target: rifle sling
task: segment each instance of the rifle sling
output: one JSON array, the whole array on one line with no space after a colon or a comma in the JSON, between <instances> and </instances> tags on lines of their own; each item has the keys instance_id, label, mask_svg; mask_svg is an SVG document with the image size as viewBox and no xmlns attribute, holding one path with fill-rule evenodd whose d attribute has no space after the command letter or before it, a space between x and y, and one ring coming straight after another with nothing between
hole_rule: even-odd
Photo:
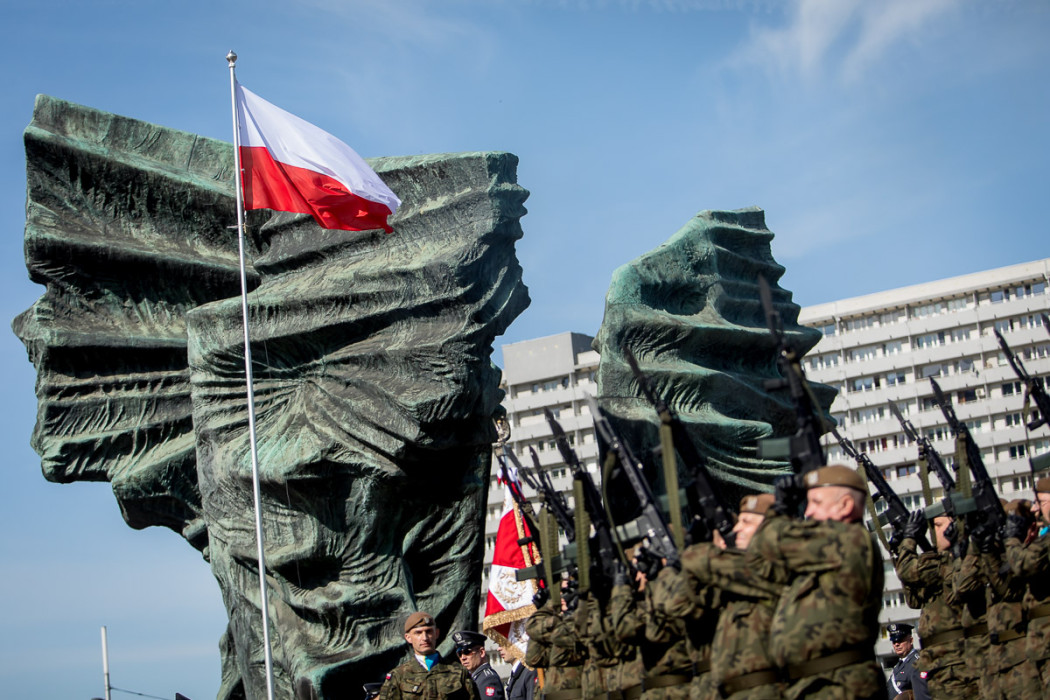
<instances>
[{"instance_id":1,"label":"rifle sling","mask_svg":"<svg viewBox=\"0 0 1050 700\"><path fill-rule=\"evenodd\" d=\"M672 533L676 547L681 551L685 548L684 537L684 528L679 491L677 460L672 430L670 423L661 420L660 429L660 436L665 486L666 486Z\"/></svg>"}]
</instances>

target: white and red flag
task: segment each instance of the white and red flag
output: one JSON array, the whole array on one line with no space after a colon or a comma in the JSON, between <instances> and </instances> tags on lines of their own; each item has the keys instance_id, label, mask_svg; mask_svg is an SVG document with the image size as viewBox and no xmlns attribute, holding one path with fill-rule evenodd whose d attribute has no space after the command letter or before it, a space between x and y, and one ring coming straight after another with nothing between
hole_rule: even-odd
<instances>
[{"instance_id":1,"label":"white and red flag","mask_svg":"<svg viewBox=\"0 0 1050 700\"><path fill-rule=\"evenodd\" d=\"M310 214L320 226L327 229L366 230L379 228L393 232L386 218L395 212L401 201L353 149L327 132L273 105L236 83L236 105L244 205L245 209L263 209Z\"/></svg>"},{"instance_id":2,"label":"white and red flag","mask_svg":"<svg viewBox=\"0 0 1050 700\"><path fill-rule=\"evenodd\" d=\"M509 650L511 657L524 660L528 639L525 629L526 620L536 609L532 601L537 588L535 580L517 581L515 571L537 564L536 549L528 545L518 545L519 540L530 534L509 491L512 486L520 490L521 486L513 472L508 472L509 478L514 480L513 484L504 482L504 499L501 517L497 532L492 562L489 574L487 598L482 630L501 647Z\"/></svg>"}]
</instances>

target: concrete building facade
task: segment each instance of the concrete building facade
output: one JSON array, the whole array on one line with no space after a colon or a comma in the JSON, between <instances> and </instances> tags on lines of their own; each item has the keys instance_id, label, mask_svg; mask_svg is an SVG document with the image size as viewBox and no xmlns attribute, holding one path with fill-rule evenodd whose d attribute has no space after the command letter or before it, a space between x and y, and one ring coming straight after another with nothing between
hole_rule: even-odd
<instances>
[{"instance_id":1,"label":"concrete building facade","mask_svg":"<svg viewBox=\"0 0 1050 700\"><path fill-rule=\"evenodd\" d=\"M982 451L986 465L1003 498L1031 497L1030 456L1050 451L1050 428L1044 427L1027 435L1023 388L999 348L993 330L999 329L1032 376L1050 376L1050 335L1040 316L1049 309L1050 258L803 308L798 322L822 331L823 338L803 360L809 379L830 384L840 391L831 408L841 432L872 459L911 510L925 505L916 466L917 452L887 407L891 399L917 428L927 434L947 461L954 450L954 442L939 408L933 402L929 378L934 376L953 403L958 418L967 423ZM596 393L595 375L599 358L591 348L592 337L577 333L563 333L503 346L505 405L512 432L508 445L525 465L531 465L530 447L534 448L543 466L551 469L557 488L571 492L572 477L554 445L542 409L552 409L569 436L582 463L597 476L598 450L585 396ZM881 622L915 622L919 613L906 606L900 584L886 556L886 584ZM495 463L491 478L486 525L486 563L490 563L503 496ZM828 460L849 463L836 444L827 443ZM893 653L884 636L876 651L888 659ZM941 491L933 478L935 498Z\"/></svg>"}]
</instances>

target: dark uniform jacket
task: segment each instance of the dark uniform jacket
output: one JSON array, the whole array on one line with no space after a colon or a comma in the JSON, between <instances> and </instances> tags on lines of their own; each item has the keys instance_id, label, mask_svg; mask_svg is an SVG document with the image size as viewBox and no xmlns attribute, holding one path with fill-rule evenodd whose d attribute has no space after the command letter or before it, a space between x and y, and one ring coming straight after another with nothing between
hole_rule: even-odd
<instances>
[{"instance_id":1,"label":"dark uniform jacket","mask_svg":"<svg viewBox=\"0 0 1050 700\"><path fill-rule=\"evenodd\" d=\"M528 668L522 663L517 663L513 669L508 679L506 686L506 696L507 700L533 700L537 683L537 675L536 671Z\"/></svg>"},{"instance_id":2,"label":"dark uniform jacket","mask_svg":"<svg viewBox=\"0 0 1050 700\"><path fill-rule=\"evenodd\" d=\"M429 671L413 656L389 673L380 692L379 700L479 700L477 688L470 675L458 661L451 663L441 659Z\"/></svg>"},{"instance_id":3,"label":"dark uniform jacket","mask_svg":"<svg viewBox=\"0 0 1050 700\"><path fill-rule=\"evenodd\" d=\"M915 700L931 700L925 681L913 664L918 657L918 650L913 648L905 657L901 658L893 668L887 681L888 698L893 698L909 689L913 691Z\"/></svg>"},{"instance_id":4,"label":"dark uniform jacket","mask_svg":"<svg viewBox=\"0 0 1050 700\"><path fill-rule=\"evenodd\" d=\"M493 699L496 700L505 700L505 694L502 680L496 672L495 672L487 662L481 664L471 675L477 688L478 694L481 700Z\"/></svg>"}]
</instances>

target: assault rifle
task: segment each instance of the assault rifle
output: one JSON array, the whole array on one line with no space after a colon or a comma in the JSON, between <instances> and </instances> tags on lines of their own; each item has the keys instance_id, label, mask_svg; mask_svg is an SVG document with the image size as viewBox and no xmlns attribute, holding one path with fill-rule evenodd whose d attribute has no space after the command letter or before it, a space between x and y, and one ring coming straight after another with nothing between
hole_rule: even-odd
<instances>
[{"instance_id":1,"label":"assault rifle","mask_svg":"<svg viewBox=\"0 0 1050 700\"><path fill-rule=\"evenodd\" d=\"M543 469L538 456L534 448L530 445L529 449L533 465L533 470L520 470L519 473L529 486L541 496L545 505L556 519L558 525L565 534L567 539L570 543L575 541L575 528L572 510L569 506L564 496L555 488L547 470Z\"/></svg>"},{"instance_id":2,"label":"assault rifle","mask_svg":"<svg viewBox=\"0 0 1050 700\"><path fill-rule=\"evenodd\" d=\"M1027 427L1029 431L1035 430L1050 421L1050 399L1045 390L1043 378L1029 375L1020 359L1015 356L1007 342L998 330L994 330L995 334L1002 349L1015 373L1025 384L1027 393L1035 401L1039 416L1028 422Z\"/></svg>"},{"instance_id":3,"label":"assault rifle","mask_svg":"<svg viewBox=\"0 0 1050 700\"><path fill-rule=\"evenodd\" d=\"M701 519L708 534L718 531L729 546L733 546L735 540L733 512L724 500L711 477L706 458L699 452L675 411L654 390L648 378L640 368L633 354L629 349L624 348L624 354L639 386L645 396L654 407L662 423L670 429L675 449L680 456L693 480L693 489L697 511L696 515Z\"/></svg>"},{"instance_id":4,"label":"assault rifle","mask_svg":"<svg viewBox=\"0 0 1050 700\"><path fill-rule=\"evenodd\" d=\"M511 479L506 462L508 457L515 465L519 474L523 472L520 464L510 450L504 445L502 454L497 456L501 470L501 478L507 486L512 498L517 506L523 522L528 532L525 537L519 539L517 544L522 547L531 545L538 558L537 564L522 571L524 578L519 576L517 580L537 579L541 588L553 588L553 580L550 575L554 571L548 571L547 560L544 550L540 543L541 530L536 521L532 507L515 480ZM553 554L548 550L547 555Z\"/></svg>"},{"instance_id":5,"label":"assault rifle","mask_svg":"<svg viewBox=\"0 0 1050 700\"><path fill-rule=\"evenodd\" d=\"M581 463L568 441L566 434L549 409L545 408L544 415L554 435L556 445L563 459L572 471L574 480L576 531L580 539L577 543L577 558L581 588L592 588L594 575L599 575L607 582L612 582L622 563L613 538L612 524L609 520L600 494L590 474ZM592 527L594 531L593 539L587 536Z\"/></svg>"},{"instance_id":6,"label":"assault rifle","mask_svg":"<svg viewBox=\"0 0 1050 700\"><path fill-rule=\"evenodd\" d=\"M919 458L925 461L929 469L933 471L942 485L944 496L942 502L945 514L952 518L955 518L955 508L952 494L956 488L956 483L941 457L927 436L921 434L909 420L905 419L898 407L893 401L889 401L890 410L900 423L909 441L917 442L919 453Z\"/></svg>"},{"instance_id":7,"label":"assault rifle","mask_svg":"<svg viewBox=\"0 0 1050 700\"><path fill-rule=\"evenodd\" d=\"M636 459L626 444L620 439L603 413L593 396L587 396L595 427L608 448L616 454L618 461L629 481L640 506L641 513L636 520L640 530L648 540L648 548L653 555L666 561L666 565L675 566L679 565L679 553L670 530L644 476L641 463Z\"/></svg>"},{"instance_id":8,"label":"assault rifle","mask_svg":"<svg viewBox=\"0 0 1050 700\"><path fill-rule=\"evenodd\" d=\"M877 493L871 497L874 504L881 500L885 502L887 520L895 534L901 533L910 513L900 497L889 485L881 471L870 459L865 453L857 451L851 441L839 433L835 427L831 427L831 432L837 440L846 454L853 459L864 469L868 482L874 485ZM917 544L925 551L933 550L924 534L915 539Z\"/></svg>"},{"instance_id":9,"label":"assault rifle","mask_svg":"<svg viewBox=\"0 0 1050 700\"><path fill-rule=\"evenodd\" d=\"M759 274L758 281L760 298L769 330L777 346L777 362L782 378L765 380L764 386L769 391L789 388L796 415L796 432L786 439L770 439L760 440L758 446L758 456L762 458L789 458L794 471L800 475L826 465L826 460L820 441L823 425L808 386L801 364L801 357L785 336L780 315L773 306L770 286L763 276Z\"/></svg>"},{"instance_id":10,"label":"assault rifle","mask_svg":"<svg viewBox=\"0 0 1050 700\"><path fill-rule=\"evenodd\" d=\"M952 407L950 399L946 398L936 380L932 376L930 380L936 400L957 442L961 439L964 443L966 461L973 477L973 495L976 512L984 514L985 521L992 529L997 529L1006 522L1006 513L994 488L994 484L983 463L980 450L966 425L958 419Z\"/></svg>"}]
</instances>

